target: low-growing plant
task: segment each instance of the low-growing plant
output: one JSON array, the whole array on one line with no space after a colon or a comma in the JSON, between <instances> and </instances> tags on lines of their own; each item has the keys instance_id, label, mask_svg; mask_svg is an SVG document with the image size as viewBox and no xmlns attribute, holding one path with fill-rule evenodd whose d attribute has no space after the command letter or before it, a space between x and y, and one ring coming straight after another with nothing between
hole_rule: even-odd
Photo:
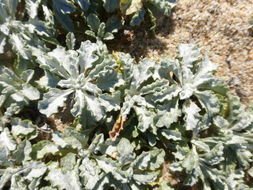
<instances>
[{"instance_id":1,"label":"low-growing plant","mask_svg":"<svg viewBox=\"0 0 253 190\"><path fill-rule=\"evenodd\" d=\"M180 189L197 185L199 189L250 189L250 182L245 181L246 177L252 176L252 137L253 117L251 109L246 110L236 97L229 94L226 85L212 74L216 68L207 57L201 58L198 48L194 45L183 44L179 46L179 55L178 59L162 58L156 62L145 58L137 65L129 55L115 52L111 55L101 42L93 43L85 40L77 50L67 50L60 46L49 52L34 51L33 54L39 67L21 73L20 79L9 69L3 66L0 77L2 89L2 93L1 115L6 116L1 118L1 173L0 188L8 187L13 189ZM12 104L31 106L35 100L38 104L37 110L47 117L67 111L74 119L60 131L54 129L46 119L40 123L19 114L24 106L9 114L8 105ZM43 71L42 77L35 81L32 75L38 69ZM45 131L50 135L46 138L42 138ZM8 81L10 75L18 79Z\"/></svg>"}]
</instances>

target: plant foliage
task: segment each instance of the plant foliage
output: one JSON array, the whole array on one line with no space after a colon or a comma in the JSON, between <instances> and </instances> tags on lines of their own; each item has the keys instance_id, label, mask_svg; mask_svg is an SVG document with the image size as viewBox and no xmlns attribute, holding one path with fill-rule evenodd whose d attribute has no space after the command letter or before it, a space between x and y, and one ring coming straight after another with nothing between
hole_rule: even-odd
<instances>
[{"instance_id":1,"label":"plant foliage","mask_svg":"<svg viewBox=\"0 0 253 190\"><path fill-rule=\"evenodd\" d=\"M147 189L168 190L173 189L177 190L189 188L211 190L220 190L253 189L253 107L246 108L240 103L239 98L230 94L226 85L214 75L216 67L208 58L201 56L199 48L192 44L180 44L177 58L162 57L158 60L143 59L137 64L130 55L119 52L110 52L101 40L112 38L111 34L129 19L130 26L141 24L146 14L155 14L157 10L166 15L170 14L172 4L167 1L115 0L92 1L86 0L75 0L40 1L26 0L24 5L17 0L1 0L0 5L0 52L4 53L11 52L15 54L14 62L1 63L0 70L0 189L25 190L96 190L109 190L113 189L134 190ZM59 34L55 19L65 28L70 31L79 25L83 18L89 28L86 33L98 38L96 42L77 39L75 31ZM105 10L111 17L106 22L102 22L102 14ZM54 38L55 34L64 35L64 42ZM82 18L77 21L78 13ZM117 12L123 17L118 17Z\"/></svg>"}]
</instances>

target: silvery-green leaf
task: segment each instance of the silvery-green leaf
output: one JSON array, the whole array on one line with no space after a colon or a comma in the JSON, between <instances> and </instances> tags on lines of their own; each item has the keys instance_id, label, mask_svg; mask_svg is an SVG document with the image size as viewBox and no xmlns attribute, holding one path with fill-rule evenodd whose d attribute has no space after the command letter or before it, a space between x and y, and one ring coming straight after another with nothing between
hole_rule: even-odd
<instances>
[{"instance_id":1,"label":"silvery-green leaf","mask_svg":"<svg viewBox=\"0 0 253 190\"><path fill-rule=\"evenodd\" d=\"M149 164L148 169L153 170L158 169L156 168L160 168L160 167L164 161L165 157L165 151L162 149L154 148L153 150L149 151L149 153L151 156L151 158Z\"/></svg>"},{"instance_id":2,"label":"silvery-green leaf","mask_svg":"<svg viewBox=\"0 0 253 190\"><path fill-rule=\"evenodd\" d=\"M122 170L119 168L119 164L111 159L104 157L99 157L101 158L97 159L98 166L106 173L111 173L113 175L113 179L114 178L122 183L127 183L132 175L133 175L133 171L132 168L130 168L127 170Z\"/></svg>"},{"instance_id":3,"label":"silvery-green leaf","mask_svg":"<svg viewBox=\"0 0 253 190\"><path fill-rule=\"evenodd\" d=\"M58 112L58 108L64 106L64 103L67 99L68 95L69 95L73 92L71 89L65 90L61 90L54 88L52 89L50 89L50 91L48 93L44 94L43 100L39 101L38 108L41 113L46 115L48 117L53 114Z\"/></svg>"},{"instance_id":4,"label":"silvery-green leaf","mask_svg":"<svg viewBox=\"0 0 253 190\"><path fill-rule=\"evenodd\" d=\"M252 177L253 177L253 167L248 170L248 174Z\"/></svg>"},{"instance_id":5,"label":"silvery-green leaf","mask_svg":"<svg viewBox=\"0 0 253 190\"><path fill-rule=\"evenodd\" d=\"M64 172L60 169L57 168L50 171L49 172L46 178L49 182L50 181L53 187L57 187L61 190L81 190L81 183L80 183L77 171L77 169L76 169L69 171Z\"/></svg>"},{"instance_id":6,"label":"silvery-green leaf","mask_svg":"<svg viewBox=\"0 0 253 190\"><path fill-rule=\"evenodd\" d=\"M50 186L46 186L39 189L42 190L58 190L58 188L55 188Z\"/></svg>"},{"instance_id":7,"label":"silvery-green leaf","mask_svg":"<svg viewBox=\"0 0 253 190\"><path fill-rule=\"evenodd\" d=\"M139 88L141 84L151 77L153 73L152 69L154 68L155 62L152 61L148 59L143 59L139 64L135 64L131 67L133 67L132 73L133 75L132 84L131 84L135 89Z\"/></svg>"},{"instance_id":8,"label":"silvery-green leaf","mask_svg":"<svg viewBox=\"0 0 253 190\"><path fill-rule=\"evenodd\" d=\"M125 98L123 105L121 109L121 115L123 116L127 116L133 107L135 103L135 102L134 98L131 98L131 97L127 95Z\"/></svg>"},{"instance_id":9,"label":"silvery-green leaf","mask_svg":"<svg viewBox=\"0 0 253 190\"><path fill-rule=\"evenodd\" d=\"M199 50L197 46L193 44L180 44L179 47L179 54L181 58L182 56L183 62L183 63L186 67L191 68L192 68L193 64L193 63L199 59L200 54Z\"/></svg>"},{"instance_id":10,"label":"silvery-green leaf","mask_svg":"<svg viewBox=\"0 0 253 190\"><path fill-rule=\"evenodd\" d=\"M100 20L97 15L93 14L89 14L87 18L87 23L91 30L96 33L98 32L100 24L101 23Z\"/></svg>"},{"instance_id":11,"label":"silvery-green leaf","mask_svg":"<svg viewBox=\"0 0 253 190\"><path fill-rule=\"evenodd\" d=\"M30 181L31 181L35 178L39 178L44 175L47 170L47 168L45 164L43 163L37 163L37 165L33 166L33 167L30 172L29 172L27 176L25 176L25 179L29 180Z\"/></svg>"},{"instance_id":12,"label":"silvery-green leaf","mask_svg":"<svg viewBox=\"0 0 253 190\"><path fill-rule=\"evenodd\" d=\"M243 179L245 175L244 171L243 171L239 169L235 170L234 170L230 172L228 178L227 177L226 182L229 186L230 187L236 189L234 188L239 187L239 189L241 188L240 185L241 183L241 186L245 186L243 184L243 182L244 184ZM246 187L243 187L242 188L242 189L246 189Z\"/></svg>"},{"instance_id":13,"label":"silvery-green leaf","mask_svg":"<svg viewBox=\"0 0 253 190\"><path fill-rule=\"evenodd\" d=\"M190 82L186 82L186 84L185 82L180 90L179 96L181 100L185 100L190 98L192 96L194 92L195 91L197 90L195 86L192 86L194 85Z\"/></svg>"},{"instance_id":14,"label":"silvery-green leaf","mask_svg":"<svg viewBox=\"0 0 253 190\"><path fill-rule=\"evenodd\" d=\"M67 154L62 158L61 159L60 161L61 167L64 172L74 170L75 165L77 164L76 161L76 155L73 153L70 152Z\"/></svg>"},{"instance_id":15,"label":"silvery-green leaf","mask_svg":"<svg viewBox=\"0 0 253 190\"><path fill-rule=\"evenodd\" d=\"M119 154L118 159L120 163L125 164L131 163L134 159L134 152L133 154L134 149L133 145L130 144L130 141L124 138L122 138L119 142L117 146L117 151Z\"/></svg>"},{"instance_id":16,"label":"silvery-green leaf","mask_svg":"<svg viewBox=\"0 0 253 190\"><path fill-rule=\"evenodd\" d=\"M224 156L223 152L224 147L223 147L222 143L218 143L215 147L208 152L204 154L204 158L205 158L203 161L210 165L214 165L218 164L222 161L224 160Z\"/></svg>"},{"instance_id":17,"label":"silvery-green leaf","mask_svg":"<svg viewBox=\"0 0 253 190\"><path fill-rule=\"evenodd\" d=\"M52 154L53 155L60 150L58 148L54 143L46 141L39 141L37 144L33 145L33 148L32 157L37 159L41 159L48 154Z\"/></svg>"},{"instance_id":18,"label":"silvery-green leaf","mask_svg":"<svg viewBox=\"0 0 253 190\"><path fill-rule=\"evenodd\" d=\"M51 72L56 74L64 78L68 78L69 76L69 74L65 69L62 64L63 59L67 57L65 54L65 50L61 48L57 48L59 49L56 49L46 55L41 52L37 52L36 54L37 60L40 65L41 68L48 70ZM65 59L68 65L69 64L70 64L69 60ZM59 59L60 57L61 61L57 59Z\"/></svg>"},{"instance_id":19,"label":"silvery-green leaf","mask_svg":"<svg viewBox=\"0 0 253 190\"><path fill-rule=\"evenodd\" d=\"M58 146L62 148L66 147L68 145L64 140L63 138L58 135L60 134L54 133L52 135L52 141Z\"/></svg>"},{"instance_id":20,"label":"silvery-green leaf","mask_svg":"<svg viewBox=\"0 0 253 190\"><path fill-rule=\"evenodd\" d=\"M220 116L216 116L213 120L214 124L218 127L222 129L228 128L230 124L229 123L227 120Z\"/></svg>"},{"instance_id":21,"label":"silvery-green leaf","mask_svg":"<svg viewBox=\"0 0 253 190\"><path fill-rule=\"evenodd\" d=\"M103 59L100 63L95 65L94 67L90 72L88 76L88 77L92 79L95 78L99 78L101 74L102 75L105 75L107 71L108 72L114 69L116 69L116 65L115 60L111 59L112 58L106 55L101 55Z\"/></svg>"},{"instance_id":22,"label":"silvery-green leaf","mask_svg":"<svg viewBox=\"0 0 253 190\"><path fill-rule=\"evenodd\" d=\"M15 81L19 81L18 76L15 75L13 71L12 72L9 68L2 66L0 66L0 84L4 86L5 87L13 86L15 85Z\"/></svg>"},{"instance_id":23,"label":"silvery-green leaf","mask_svg":"<svg viewBox=\"0 0 253 190\"><path fill-rule=\"evenodd\" d=\"M27 0L25 1L26 9L31 19L33 19L37 16L38 8L40 4L41 0Z\"/></svg>"},{"instance_id":24,"label":"silvery-green leaf","mask_svg":"<svg viewBox=\"0 0 253 190\"><path fill-rule=\"evenodd\" d=\"M91 30L87 30L86 29L85 34L93 38L96 38L96 33Z\"/></svg>"},{"instance_id":25,"label":"silvery-green leaf","mask_svg":"<svg viewBox=\"0 0 253 190\"><path fill-rule=\"evenodd\" d=\"M123 6L122 5L125 4L130 4L126 6L126 10L120 10L127 15L130 15L136 12L141 9L143 5L141 0L137 0L133 1L129 0L131 1L127 0L129 1L121 1L121 6L122 6L121 8L123 8Z\"/></svg>"},{"instance_id":26,"label":"silvery-green leaf","mask_svg":"<svg viewBox=\"0 0 253 190\"><path fill-rule=\"evenodd\" d=\"M89 147L89 150L93 152L95 152L99 149L99 145L103 143L104 141L104 135L102 134L98 134L100 135L96 135Z\"/></svg>"},{"instance_id":27,"label":"silvery-green leaf","mask_svg":"<svg viewBox=\"0 0 253 190\"><path fill-rule=\"evenodd\" d=\"M0 22L1 24L5 22L6 22L7 19L9 19L9 16L7 12L6 5L5 3L1 3L0 6Z\"/></svg>"},{"instance_id":28,"label":"silvery-green leaf","mask_svg":"<svg viewBox=\"0 0 253 190\"><path fill-rule=\"evenodd\" d=\"M212 72L216 71L217 69L217 65L213 64L209 59L207 56L206 56L204 60L200 62L200 65L194 77L194 84L195 86L199 86L202 82L202 84L213 78Z\"/></svg>"},{"instance_id":29,"label":"silvery-green leaf","mask_svg":"<svg viewBox=\"0 0 253 190\"><path fill-rule=\"evenodd\" d=\"M157 130L153 125L151 131L147 133L147 138L148 144L152 147L154 147L156 145L157 141L157 136L156 138L157 133Z\"/></svg>"},{"instance_id":30,"label":"silvery-green leaf","mask_svg":"<svg viewBox=\"0 0 253 190\"><path fill-rule=\"evenodd\" d=\"M103 40L113 40L114 39L114 35L113 34L109 32L105 32L105 34L103 36Z\"/></svg>"},{"instance_id":31,"label":"silvery-green leaf","mask_svg":"<svg viewBox=\"0 0 253 190\"><path fill-rule=\"evenodd\" d=\"M15 114L19 113L25 104L26 103L21 102L21 103L19 102L17 103L11 103L10 105L6 110L4 114L3 121L5 117L5 119L10 119L12 115L13 116Z\"/></svg>"},{"instance_id":32,"label":"silvery-green leaf","mask_svg":"<svg viewBox=\"0 0 253 190\"><path fill-rule=\"evenodd\" d=\"M191 143L195 145L196 147L196 148L200 149L200 150L208 153L209 151L210 153L210 149L208 145L202 141L200 140L193 140L195 139L191 140Z\"/></svg>"},{"instance_id":33,"label":"silvery-green leaf","mask_svg":"<svg viewBox=\"0 0 253 190\"><path fill-rule=\"evenodd\" d=\"M171 11L174 6L175 8L175 3L170 2L172 1L164 0L149 0L149 2L155 6L163 15L169 16L171 15Z\"/></svg>"},{"instance_id":34,"label":"silvery-green leaf","mask_svg":"<svg viewBox=\"0 0 253 190\"><path fill-rule=\"evenodd\" d=\"M181 90L181 89L177 87L179 86L173 85L172 86L168 86L167 88L162 89L162 91L156 91L153 96L153 98L152 96L153 101L157 102L161 102L161 103L167 100L168 101L172 100L175 97L179 95L177 94L179 94Z\"/></svg>"},{"instance_id":35,"label":"silvery-green leaf","mask_svg":"<svg viewBox=\"0 0 253 190\"><path fill-rule=\"evenodd\" d=\"M30 141L26 140L25 143L25 145L23 151L24 158L23 159L23 163L29 162L31 159L31 155L30 155L32 151L32 146Z\"/></svg>"},{"instance_id":36,"label":"silvery-green leaf","mask_svg":"<svg viewBox=\"0 0 253 190\"><path fill-rule=\"evenodd\" d=\"M183 107L183 112L185 115L184 117L186 130L193 130L198 127L199 119L200 115L199 117L199 112L201 111L200 109L194 102L190 101L188 102L186 102Z\"/></svg>"},{"instance_id":37,"label":"silvery-green leaf","mask_svg":"<svg viewBox=\"0 0 253 190\"><path fill-rule=\"evenodd\" d=\"M182 136L180 132L177 130L175 130L163 129L161 133L166 139L171 140L177 141L182 140Z\"/></svg>"},{"instance_id":38,"label":"silvery-green leaf","mask_svg":"<svg viewBox=\"0 0 253 190\"><path fill-rule=\"evenodd\" d=\"M21 36L14 33L15 34L11 34L10 37L10 42L12 43L13 47L13 49L19 53L24 59L29 59L29 55L27 50L25 46L26 46L26 42Z\"/></svg>"},{"instance_id":39,"label":"silvery-green leaf","mask_svg":"<svg viewBox=\"0 0 253 190\"><path fill-rule=\"evenodd\" d=\"M140 184L145 184L153 182L156 180L159 173L159 171L155 172L144 172L136 173L133 175L133 179L136 180L137 183Z\"/></svg>"},{"instance_id":40,"label":"silvery-green leaf","mask_svg":"<svg viewBox=\"0 0 253 190\"><path fill-rule=\"evenodd\" d=\"M30 151L28 150L25 150L25 148L28 148L29 149L29 141L25 140L21 142L17 145L17 146L16 150L12 153L11 158L10 160L14 162L18 165L19 165L21 164L26 162L23 162L28 160L27 157L26 153Z\"/></svg>"},{"instance_id":41,"label":"silvery-green leaf","mask_svg":"<svg viewBox=\"0 0 253 190\"><path fill-rule=\"evenodd\" d=\"M71 50L65 51L66 50L62 47L58 46L57 48L47 54L53 59L53 60L51 64L54 68L55 64L53 61L57 61L59 63L55 63L60 65L66 70L64 71L68 73L67 76L63 75L64 77L69 78L71 75L74 79L75 78L79 75L78 62L78 56L76 51ZM56 69L55 67L54 69Z\"/></svg>"},{"instance_id":42,"label":"silvery-green leaf","mask_svg":"<svg viewBox=\"0 0 253 190\"><path fill-rule=\"evenodd\" d=\"M81 115L82 111L86 105L85 98L85 93L81 90L76 90L75 93L75 102L72 109L71 110L72 115L76 117L77 116Z\"/></svg>"},{"instance_id":43,"label":"silvery-green leaf","mask_svg":"<svg viewBox=\"0 0 253 190\"><path fill-rule=\"evenodd\" d=\"M106 110L108 112L112 111L116 111L120 109L120 92L116 92L111 95L108 94L104 94L100 95L100 101L102 105Z\"/></svg>"},{"instance_id":44,"label":"silvery-green leaf","mask_svg":"<svg viewBox=\"0 0 253 190\"><path fill-rule=\"evenodd\" d=\"M32 78L34 74L34 70L30 69L27 70L22 72L21 76L22 80L24 80L27 84L30 80L31 81Z\"/></svg>"},{"instance_id":45,"label":"silvery-green leaf","mask_svg":"<svg viewBox=\"0 0 253 190\"><path fill-rule=\"evenodd\" d=\"M3 130L0 134L0 146L4 148L8 151L14 151L16 148L16 144L12 137L8 128L4 128L4 132Z\"/></svg>"},{"instance_id":46,"label":"silvery-green leaf","mask_svg":"<svg viewBox=\"0 0 253 190\"><path fill-rule=\"evenodd\" d=\"M157 123L156 121L156 126L161 128L165 126L165 127L169 128L171 124L178 121L178 119L181 115L181 110L180 110L177 108L172 108L169 110L159 111L156 117Z\"/></svg>"},{"instance_id":47,"label":"silvery-green leaf","mask_svg":"<svg viewBox=\"0 0 253 190\"><path fill-rule=\"evenodd\" d=\"M102 106L101 103L97 97L93 96L91 96L87 94L85 97L85 100L87 104L86 105L85 109L88 110L97 121L101 120L104 116L105 110Z\"/></svg>"},{"instance_id":48,"label":"silvery-green leaf","mask_svg":"<svg viewBox=\"0 0 253 190\"><path fill-rule=\"evenodd\" d=\"M22 87L21 93L30 100L38 100L40 97L40 93L37 89L32 86L28 84L24 84Z\"/></svg>"},{"instance_id":49,"label":"silvery-green leaf","mask_svg":"<svg viewBox=\"0 0 253 190\"><path fill-rule=\"evenodd\" d=\"M179 60L174 60L169 57L162 57L159 63L159 65L156 65L156 75L158 75L157 78L161 78L168 79L170 82L175 83L175 82L170 74L172 73L177 77L179 81L182 81L182 71Z\"/></svg>"},{"instance_id":50,"label":"silvery-green leaf","mask_svg":"<svg viewBox=\"0 0 253 190\"><path fill-rule=\"evenodd\" d=\"M243 168L247 168L249 167L251 162L252 162L252 158L253 156L252 152L248 150L245 146L239 147L235 145L234 147L234 151L236 151L237 161L238 159L238 164Z\"/></svg>"},{"instance_id":51,"label":"silvery-green leaf","mask_svg":"<svg viewBox=\"0 0 253 190\"><path fill-rule=\"evenodd\" d=\"M140 92L144 95L151 95L151 97L152 97L154 93L159 93L159 92L164 90L165 88L169 86L169 81L168 81L164 79L158 79L160 80L156 80L150 84L148 84L144 86L140 89ZM157 97L157 101L161 98L161 97ZM160 102L162 102L161 100Z\"/></svg>"},{"instance_id":52,"label":"silvery-green leaf","mask_svg":"<svg viewBox=\"0 0 253 190\"><path fill-rule=\"evenodd\" d=\"M98 49L98 45L89 41L84 41L86 42L82 42L80 47L77 51L79 54L79 63L78 63L80 67L80 73L82 73L91 68L94 62L96 62L99 58L95 53Z\"/></svg>"},{"instance_id":53,"label":"silvery-green leaf","mask_svg":"<svg viewBox=\"0 0 253 190\"><path fill-rule=\"evenodd\" d=\"M133 163L134 168L141 169L139 170L144 170L148 168L148 165L150 161L151 157L150 153L148 152L142 152L136 159Z\"/></svg>"},{"instance_id":54,"label":"silvery-green leaf","mask_svg":"<svg viewBox=\"0 0 253 190\"><path fill-rule=\"evenodd\" d=\"M6 10L9 14L9 16L13 17L14 19L16 11L19 1L20 0L3 0L1 3L2 5Z\"/></svg>"},{"instance_id":55,"label":"silvery-green leaf","mask_svg":"<svg viewBox=\"0 0 253 190\"><path fill-rule=\"evenodd\" d=\"M0 107L2 107L6 99L7 99L6 95L0 95Z\"/></svg>"},{"instance_id":56,"label":"silvery-green leaf","mask_svg":"<svg viewBox=\"0 0 253 190\"><path fill-rule=\"evenodd\" d=\"M214 168L210 168L204 165L202 165L201 168L205 177L210 179L211 182L209 183L216 189L222 190L224 189L228 189L228 184L225 183L225 178L220 171ZM207 182L206 181L202 176L202 181L203 181Z\"/></svg>"},{"instance_id":57,"label":"silvery-green leaf","mask_svg":"<svg viewBox=\"0 0 253 190\"><path fill-rule=\"evenodd\" d=\"M140 107L136 106L134 108L135 111L138 116L138 122L139 120L138 129L143 132L144 132L148 129L150 128L154 128L154 120L155 114L147 109L143 108L145 107Z\"/></svg>"},{"instance_id":58,"label":"silvery-green leaf","mask_svg":"<svg viewBox=\"0 0 253 190\"><path fill-rule=\"evenodd\" d=\"M45 17L45 20L46 22L49 26L54 25L54 17L52 12L47 6L43 5L42 4L43 13Z\"/></svg>"},{"instance_id":59,"label":"silvery-green leaf","mask_svg":"<svg viewBox=\"0 0 253 190\"><path fill-rule=\"evenodd\" d=\"M12 94L11 93L11 97L14 101L19 102L25 101L25 99L23 95L21 94L23 93L19 93L17 92Z\"/></svg>"},{"instance_id":60,"label":"silvery-green leaf","mask_svg":"<svg viewBox=\"0 0 253 190\"><path fill-rule=\"evenodd\" d=\"M88 159L89 158L84 158L82 161L81 165L79 166L80 174L79 174L84 180L85 189L86 187L89 190L94 189L95 185L97 184L101 177L100 175L101 171L101 169L97 166L96 161Z\"/></svg>"},{"instance_id":61,"label":"silvery-green leaf","mask_svg":"<svg viewBox=\"0 0 253 190\"><path fill-rule=\"evenodd\" d=\"M42 87L46 89L53 88L55 88L57 85L59 81L59 78L57 76L50 72L46 70L44 70L45 74L43 77L42 77L37 81L35 82L37 83Z\"/></svg>"},{"instance_id":62,"label":"silvery-green leaf","mask_svg":"<svg viewBox=\"0 0 253 190\"><path fill-rule=\"evenodd\" d=\"M69 50L76 48L75 47L76 37L75 39L74 33L70 32L66 35L66 46L67 46Z\"/></svg>"},{"instance_id":63,"label":"silvery-green leaf","mask_svg":"<svg viewBox=\"0 0 253 190\"><path fill-rule=\"evenodd\" d=\"M13 118L11 122L12 126L12 133L15 138L21 137L22 138L27 137L29 140L35 138L37 135L37 131L36 126L31 123L33 122L27 121L22 121L21 119L17 118Z\"/></svg>"},{"instance_id":64,"label":"silvery-green leaf","mask_svg":"<svg viewBox=\"0 0 253 190\"><path fill-rule=\"evenodd\" d=\"M237 120L231 128L231 130L236 131L241 131L247 129L248 127L252 128L253 127L249 127L253 125L253 115L251 110L251 112L249 111L244 110L239 116L238 114L238 118Z\"/></svg>"},{"instance_id":65,"label":"silvery-green leaf","mask_svg":"<svg viewBox=\"0 0 253 190\"><path fill-rule=\"evenodd\" d=\"M11 167L6 169L3 171L3 174L1 170L0 169L1 173L0 184L0 189L3 189L6 183L8 183L10 179L11 179L14 174L22 170L21 168L13 168Z\"/></svg>"},{"instance_id":66,"label":"silvery-green leaf","mask_svg":"<svg viewBox=\"0 0 253 190\"><path fill-rule=\"evenodd\" d=\"M113 70L108 70L104 72L100 72L100 73L97 80L97 84L100 89L104 90L113 91L114 88L119 82L120 81L118 73Z\"/></svg>"},{"instance_id":67,"label":"silvery-green leaf","mask_svg":"<svg viewBox=\"0 0 253 190\"><path fill-rule=\"evenodd\" d=\"M3 167L11 165L11 163L9 159L9 154L8 150L7 150L0 145L0 165Z\"/></svg>"},{"instance_id":68,"label":"silvery-green leaf","mask_svg":"<svg viewBox=\"0 0 253 190\"><path fill-rule=\"evenodd\" d=\"M212 115L217 114L220 110L220 106L219 99L210 91L206 91L198 92L200 91L196 92L195 91L194 95L197 96L198 99L202 105L206 110L206 112L210 115Z\"/></svg>"},{"instance_id":69,"label":"silvery-green leaf","mask_svg":"<svg viewBox=\"0 0 253 190\"><path fill-rule=\"evenodd\" d=\"M6 38L0 35L0 54L4 53L4 48L6 44Z\"/></svg>"},{"instance_id":70,"label":"silvery-green leaf","mask_svg":"<svg viewBox=\"0 0 253 190\"><path fill-rule=\"evenodd\" d=\"M199 158L195 148L195 146L192 151L190 151L182 163L182 165L185 169L187 173L188 174L186 179L185 182L186 185L190 185L191 186L197 183L198 182L198 178L201 174L201 170L199 166Z\"/></svg>"}]
</instances>

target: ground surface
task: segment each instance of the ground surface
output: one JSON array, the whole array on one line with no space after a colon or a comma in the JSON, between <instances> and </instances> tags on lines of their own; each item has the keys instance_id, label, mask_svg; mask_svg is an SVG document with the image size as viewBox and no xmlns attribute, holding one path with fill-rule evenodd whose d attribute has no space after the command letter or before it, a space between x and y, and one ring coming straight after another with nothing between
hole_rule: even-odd
<instances>
[{"instance_id":1,"label":"ground surface","mask_svg":"<svg viewBox=\"0 0 253 190\"><path fill-rule=\"evenodd\" d=\"M181 43L194 43L199 45L202 49L204 53L208 55L213 62L219 65L219 69L217 75L229 83L233 92L240 96L242 101L245 103L253 102L253 37L248 29L249 25L249 19L253 17L253 0L178 0L178 4L171 20L164 18L159 21L157 32L157 36L155 39L145 38L136 35L136 39L126 43L126 46L120 47L119 50L123 50L130 51L132 55L141 56L147 56L153 58L163 55L176 55L177 45Z\"/></svg>"}]
</instances>

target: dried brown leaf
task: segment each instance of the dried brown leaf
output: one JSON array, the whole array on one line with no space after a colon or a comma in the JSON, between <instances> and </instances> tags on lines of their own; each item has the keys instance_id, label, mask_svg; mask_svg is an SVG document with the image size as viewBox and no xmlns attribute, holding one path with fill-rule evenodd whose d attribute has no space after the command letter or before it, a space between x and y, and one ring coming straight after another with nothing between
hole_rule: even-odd
<instances>
[{"instance_id":1,"label":"dried brown leaf","mask_svg":"<svg viewBox=\"0 0 253 190\"><path fill-rule=\"evenodd\" d=\"M123 130L124 122L126 121L126 117L123 117L121 114L116 121L112 129L109 133L110 139L113 141L115 141L119 135L120 131Z\"/></svg>"}]
</instances>

